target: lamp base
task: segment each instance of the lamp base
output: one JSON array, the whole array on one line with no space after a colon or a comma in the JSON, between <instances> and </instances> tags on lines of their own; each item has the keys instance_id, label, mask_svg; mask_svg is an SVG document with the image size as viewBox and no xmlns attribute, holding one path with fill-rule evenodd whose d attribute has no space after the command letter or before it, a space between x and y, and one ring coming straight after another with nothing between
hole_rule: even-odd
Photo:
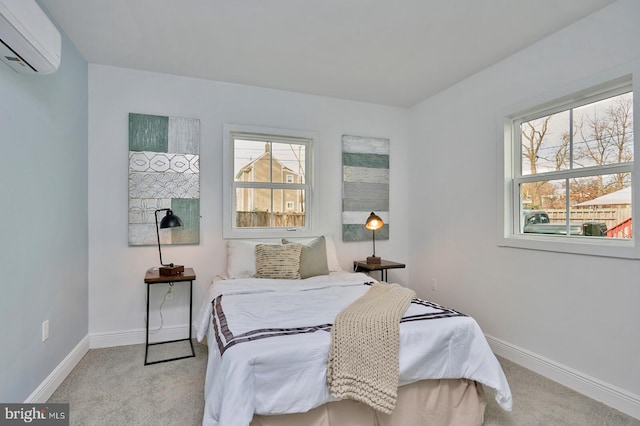
<instances>
[{"instance_id":1,"label":"lamp base","mask_svg":"<svg viewBox=\"0 0 640 426\"><path fill-rule=\"evenodd\" d=\"M162 276L174 276L181 275L184 271L184 266L182 265L176 265L172 266L163 266L159 267L159 275Z\"/></svg>"},{"instance_id":2,"label":"lamp base","mask_svg":"<svg viewBox=\"0 0 640 426\"><path fill-rule=\"evenodd\" d=\"M381 264L381 257L373 256L369 256L371 257L367 257L366 262L368 264Z\"/></svg>"}]
</instances>

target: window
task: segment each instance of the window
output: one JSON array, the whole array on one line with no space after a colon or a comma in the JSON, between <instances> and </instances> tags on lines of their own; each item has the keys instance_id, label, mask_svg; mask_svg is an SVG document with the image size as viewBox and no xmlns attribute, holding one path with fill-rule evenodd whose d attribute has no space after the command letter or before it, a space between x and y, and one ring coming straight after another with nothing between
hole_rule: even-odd
<instances>
[{"instance_id":1,"label":"window","mask_svg":"<svg viewBox=\"0 0 640 426\"><path fill-rule=\"evenodd\" d=\"M594 88L577 92L556 101L547 102L514 115L507 115L503 122L505 133L504 151L505 171L503 194L505 215L500 238L502 245L557 251L624 257L639 257L632 231L633 217L632 195L635 174L634 145L633 94L630 77L624 77Z\"/></svg>"},{"instance_id":2,"label":"window","mask_svg":"<svg viewBox=\"0 0 640 426\"><path fill-rule=\"evenodd\" d=\"M267 238L289 236L294 232L302 236L312 231L312 153L315 134L295 131L226 125L225 130L225 164L224 171L225 187L228 191L225 195L225 238L263 237Z\"/></svg>"}]
</instances>

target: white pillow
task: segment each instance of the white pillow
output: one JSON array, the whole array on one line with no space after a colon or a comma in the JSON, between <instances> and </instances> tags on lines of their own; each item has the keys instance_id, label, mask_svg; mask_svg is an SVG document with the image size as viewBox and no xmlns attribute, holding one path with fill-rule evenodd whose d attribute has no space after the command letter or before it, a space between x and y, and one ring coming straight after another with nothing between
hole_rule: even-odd
<instances>
[{"instance_id":1,"label":"white pillow","mask_svg":"<svg viewBox=\"0 0 640 426\"><path fill-rule=\"evenodd\" d=\"M252 277L256 272L256 264L255 247L262 242L239 240L227 240L227 277L225 278L231 279Z\"/></svg>"},{"instance_id":2,"label":"white pillow","mask_svg":"<svg viewBox=\"0 0 640 426\"><path fill-rule=\"evenodd\" d=\"M335 272L342 271L338 258L337 253L336 247L333 238L331 234L325 234L327 257L328 267L330 272Z\"/></svg>"}]
</instances>

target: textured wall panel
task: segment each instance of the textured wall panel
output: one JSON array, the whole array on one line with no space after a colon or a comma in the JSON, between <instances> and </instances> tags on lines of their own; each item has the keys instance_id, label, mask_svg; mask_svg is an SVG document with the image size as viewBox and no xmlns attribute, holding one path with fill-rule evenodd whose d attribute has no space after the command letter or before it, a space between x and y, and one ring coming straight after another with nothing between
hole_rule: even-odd
<instances>
[{"instance_id":1,"label":"textured wall panel","mask_svg":"<svg viewBox=\"0 0 640 426\"><path fill-rule=\"evenodd\" d=\"M342 139L343 185L343 200L342 231L343 241L366 241L372 239L372 231L366 230L364 225L369 215L372 211L381 217L385 223L384 227L376 232L376 239L389 239L389 140L382 138L373 138L347 135L343 135Z\"/></svg>"},{"instance_id":2,"label":"textured wall panel","mask_svg":"<svg viewBox=\"0 0 640 426\"><path fill-rule=\"evenodd\" d=\"M183 220L183 226L159 231L162 244L198 244L200 232L199 221L199 145L200 131L198 119L137 114L131 113L129 117L129 245L148 245L157 243L154 210L162 208L170 208ZM163 212L158 214L159 220L164 216Z\"/></svg>"}]
</instances>

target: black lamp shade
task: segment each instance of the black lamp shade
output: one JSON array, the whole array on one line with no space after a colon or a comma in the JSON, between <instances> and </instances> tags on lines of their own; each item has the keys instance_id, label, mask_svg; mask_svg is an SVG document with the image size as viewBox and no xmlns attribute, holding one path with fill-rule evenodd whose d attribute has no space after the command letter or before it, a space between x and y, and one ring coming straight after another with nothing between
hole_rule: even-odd
<instances>
[{"instance_id":1,"label":"black lamp shade","mask_svg":"<svg viewBox=\"0 0 640 426\"><path fill-rule=\"evenodd\" d=\"M162 229L175 227L179 226L183 226L183 222L182 221L178 216L173 214L172 210L167 210L166 214L162 219L159 226Z\"/></svg>"}]
</instances>

